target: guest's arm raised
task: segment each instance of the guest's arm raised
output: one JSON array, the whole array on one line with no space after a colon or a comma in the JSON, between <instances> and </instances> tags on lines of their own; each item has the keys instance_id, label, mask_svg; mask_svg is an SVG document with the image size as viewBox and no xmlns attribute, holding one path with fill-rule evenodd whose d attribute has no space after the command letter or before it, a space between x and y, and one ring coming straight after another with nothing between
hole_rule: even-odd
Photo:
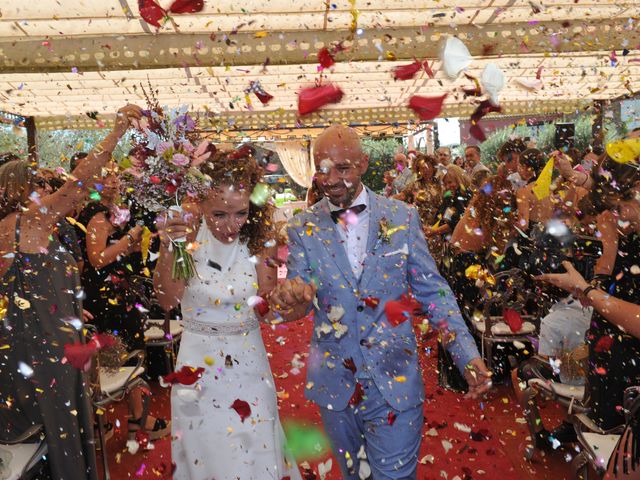
<instances>
[{"instance_id":1,"label":"guest's arm raised","mask_svg":"<svg viewBox=\"0 0 640 480\"><path fill-rule=\"evenodd\" d=\"M85 160L79 164L72 173L72 179L67 180L63 186L56 192L42 198L38 204L34 204L25 214L29 217L36 218L44 228L52 228L55 223L72 212L79 202L83 200L88 194L88 187L99 182L99 177L102 169L111 158L112 153L121 138L129 127L132 119L141 119L142 110L137 105L127 105L118 111L113 129L89 154Z\"/></svg>"}]
</instances>

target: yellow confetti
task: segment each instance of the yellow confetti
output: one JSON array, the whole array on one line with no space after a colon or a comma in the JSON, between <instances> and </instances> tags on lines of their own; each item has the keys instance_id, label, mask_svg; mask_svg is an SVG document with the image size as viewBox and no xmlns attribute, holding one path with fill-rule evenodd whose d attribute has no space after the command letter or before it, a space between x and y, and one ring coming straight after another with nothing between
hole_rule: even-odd
<instances>
[{"instance_id":1,"label":"yellow confetti","mask_svg":"<svg viewBox=\"0 0 640 480\"><path fill-rule=\"evenodd\" d=\"M403 383L407 381L406 376L396 376L395 378L394 376L394 381L401 383Z\"/></svg>"},{"instance_id":2,"label":"yellow confetti","mask_svg":"<svg viewBox=\"0 0 640 480\"><path fill-rule=\"evenodd\" d=\"M533 192L538 200L541 200L548 197L550 194L550 189L554 164L554 160L552 157L547 163L536 180L532 188Z\"/></svg>"},{"instance_id":3,"label":"yellow confetti","mask_svg":"<svg viewBox=\"0 0 640 480\"><path fill-rule=\"evenodd\" d=\"M619 163L628 163L636 161L640 156L640 138L629 138L606 144L606 153L615 161Z\"/></svg>"},{"instance_id":4,"label":"yellow confetti","mask_svg":"<svg viewBox=\"0 0 640 480\"><path fill-rule=\"evenodd\" d=\"M268 32L266 31L259 31L254 34L254 38L264 38L268 36Z\"/></svg>"},{"instance_id":5,"label":"yellow confetti","mask_svg":"<svg viewBox=\"0 0 640 480\"><path fill-rule=\"evenodd\" d=\"M86 234L87 232L86 227L81 223L72 217L66 217L67 222L73 226L76 226L82 231Z\"/></svg>"},{"instance_id":6,"label":"yellow confetti","mask_svg":"<svg viewBox=\"0 0 640 480\"><path fill-rule=\"evenodd\" d=\"M150 243L151 243L152 233L148 227L144 226L142 230L141 247L141 251L143 263L145 266L148 260Z\"/></svg>"},{"instance_id":7,"label":"yellow confetti","mask_svg":"<svg viewBox=\"0 0 640 480\"><path fill-rule=\"evenodd\" d=\"M209 366L213 366L215 363L215 359L210 356L205 356L204 359L205 364Z\"/></svg>"}]
</instances>

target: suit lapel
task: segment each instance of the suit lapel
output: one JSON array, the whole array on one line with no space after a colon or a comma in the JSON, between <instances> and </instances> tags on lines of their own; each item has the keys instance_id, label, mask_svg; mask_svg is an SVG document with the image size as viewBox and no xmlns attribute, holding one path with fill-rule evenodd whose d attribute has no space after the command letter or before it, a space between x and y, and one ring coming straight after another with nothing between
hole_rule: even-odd
<instances>
[{"instance_id":1,"label":"suit lapel","mask_svg":"<svg viewBox=\"0 0 640 480\"><path fill-rule=\"evenodd\" d=\"M354 275L343 243L337 231L336 226L331 217L327 199L325 198L318 203L314 209L316 224L319 230L318 235L321 242L327 250L328 257L332 259L343 275L346 281L354 288L358 283Z\"/></svg>"},{"instance_id":2,"label":"suit lapel","mask_svg":"<svg viewBox=\"0 0 640 480\"><path fill-rule=\"evenodd\" d=\"M369 198L369 203L370 213L366 255L362 274L360 278L359 286L363 289L366 287L372 275L375 271L379 256L376 251L378 249L380 241L378 237L380 227L380 223L386 212L384 205L379 200L379 196L370 190L368 190Z\"/></svg>"}]
</instances>

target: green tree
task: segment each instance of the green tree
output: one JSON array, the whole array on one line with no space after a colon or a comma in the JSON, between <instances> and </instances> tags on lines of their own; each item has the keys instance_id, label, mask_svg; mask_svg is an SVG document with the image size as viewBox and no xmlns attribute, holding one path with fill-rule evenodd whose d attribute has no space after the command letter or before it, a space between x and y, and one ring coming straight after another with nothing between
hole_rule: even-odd
<instances>
[{"instance_id":1,"label":"green tree","mask_svg":"<svg viewBox=\"0 0 640 480\"><path fill-rule=\"evenodd\" d=\"M364 152L369 158L369 168L362 179L363 183L376 192L382 192L385 186L384 181L384 173L389 170L394 168L393 158L395 154L402 146L401 139L397 138L363 138L362 143Z\"/></svg>"}]
</instances>

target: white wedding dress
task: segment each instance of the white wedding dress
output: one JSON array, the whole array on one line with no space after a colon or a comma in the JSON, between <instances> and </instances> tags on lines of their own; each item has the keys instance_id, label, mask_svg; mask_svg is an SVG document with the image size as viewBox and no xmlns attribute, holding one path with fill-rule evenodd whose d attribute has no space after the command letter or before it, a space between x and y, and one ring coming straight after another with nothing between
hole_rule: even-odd
<instances>
[{"instance_id":1,"label":"white wedding dress","mask_svg":"<svg viewBox=\"0 0 640 480\"><path fill-rule=\"evenodd\" d=\"M197 239L200 245L194 254L198 276L190 281L182 300L182 311L185 329L179 350L176 371L185 366L205 368L205 372L195 385L189 386L174 384L171 393L172 423L172 458L176 465L174 480L279 480L288 477L292 480L301 479L296 463L285 451L285 438L278 414L275 386L257 319L247 300L257 292L257 275L255 265L246 245L237 240L231 244L224 244L216 240L203 220ZM241 416L232 406L236 400L248 402L251 414L242 421Z\"/></svg>"}]
</instances>

